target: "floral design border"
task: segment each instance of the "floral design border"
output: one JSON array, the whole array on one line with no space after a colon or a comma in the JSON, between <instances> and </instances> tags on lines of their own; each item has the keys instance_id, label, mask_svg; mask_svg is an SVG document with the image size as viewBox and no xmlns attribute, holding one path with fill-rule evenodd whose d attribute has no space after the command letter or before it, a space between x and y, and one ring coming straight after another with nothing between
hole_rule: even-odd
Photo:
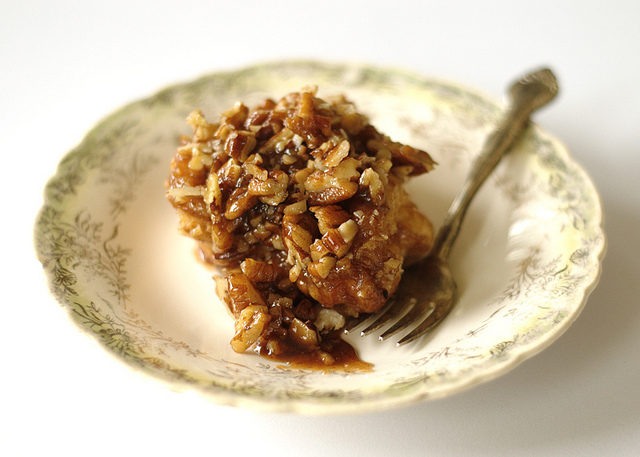
<instances>
[{"instance_id":1,"label":"floral design border","mask_svg":"<svg viewBox=\"0 0 640 457\"><path fill-rule=\"evenodd\" d=\"M131 147L133 138L153 133L148 125L140 121L139 111L171 111L180 119L191 107L206 104L206 93L240 92L262 78L314 77L341 82L347 86L389 91L408 86L418 93L426 93L465 115L463 119L470 128L479 128L495 120L500 111L492 101L483 96L452 84L428 79L414 74L363 66L335 65L313 62L282 62L252 67L244 70L207 76L191 83L172 87L115 113L88 134L81 144L61 161L58 171L46 186L44 205L35 226L36 251L48 278L51 291L79 327L102 343L108 351L129 364L164 380L197 388L225 403L240 403L263 400L271 408L323 408L333 405L375 405L400 403L456 390L458 386L471 385L484 372L512 365L516 354L543 344L549 333L562 331L564 320L579 311L587 292L595 283L604 246L597 196L581 169L570 161L553 140L537 130L527 140L535 142L538 166L544 169L549 181L534 183L565 206L559 210L566 220L566 226L580 236L580 246L566 258L545 259L542 250L535 247L520 264L516 275L496 300L507 302L524 299L533 294L553 298L566 297L567 307L545 306L544 301L535 309L521 309L511 306L500 307L481 325L447 347L411 361L401 375L390 379L383 387L364 390L338 389L322 390L311 381L318 373L301 370L295 373L265 364L258 367L262 374L255 377L255 368L215 358L155 329L141 318L130 304L127 263L132 248L118 244L119 221L133 199L141 176L158 161L157 157ZM94 219L90 206L78 207L79 195L90 179L109 186L112 192L109 202L112 225ZM523 323L521 331L488 348L473 342L491 330L491 320L498 315ZM78 279L77 271L105 279L109 287L92 299ZM209 363L206 372L194 372L187 367L174 364L168 355L172 350ZM496 181L498 185L516 206L534 194L515 188L512 183ZM474 360L465 370L454 372L448 368L455 360ZM346 376L331 373L328 378Z\"/></svg>"}]
</instances>

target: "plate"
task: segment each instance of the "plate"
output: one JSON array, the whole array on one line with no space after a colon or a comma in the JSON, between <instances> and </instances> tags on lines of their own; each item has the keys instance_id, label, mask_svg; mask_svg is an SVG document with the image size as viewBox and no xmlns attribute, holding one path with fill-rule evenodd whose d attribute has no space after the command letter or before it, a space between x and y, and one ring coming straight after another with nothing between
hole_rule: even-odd
<instances>
[{"instance_id":1,"label":"plate","mask_svg":"<svg viewBox=\"0 0 640 457\"><path fill-rule=\"evenodd\" d=\"M360 65L313 62L276 62L208 76L172 87L124 107L97 125L60 163L56 173L46 186L44 202L35 224L35 246L51 292L78 328L102 344L106 351L135 370L177 391L194 391L216 403L264 410L316 414L372 411L453 394L504 373L552 343L577 317L598 277L605 244L598 193L583 170L573 161L562 144L534 124L491 176L473 202L450 260L459 288L459 301L449 317L433 332L415 344L396 348L393 341L379 342L376 337L347 336L364 361L374 363L374 371L350 373L289 369L251 353L235 354L229 346L234 324L216 295L210 271L196 259L193 242L177 234L177 217L165 198L164 184L180 134L191 134L185 120L192 110L199 107L211 120L241 99L249 106L267 97L277 98L308 85L319 86L319 96L345 93L378 129L394 139L429 151L439 164L434 171L410 182L408 189L420 208L438 227L472 161L504 110L495 100L454 83L426 78L409 72Z\"/></svg>"}]
</instances>

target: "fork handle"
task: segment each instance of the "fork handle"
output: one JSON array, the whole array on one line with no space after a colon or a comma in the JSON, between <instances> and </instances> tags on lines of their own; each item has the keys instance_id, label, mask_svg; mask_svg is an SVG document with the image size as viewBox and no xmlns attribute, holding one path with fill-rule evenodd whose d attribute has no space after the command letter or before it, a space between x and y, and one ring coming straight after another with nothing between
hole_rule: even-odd
<instances>
[{"instance_id":1,"label":"fork handle","mask_svg":"<svg viewBox=\"0 0 640 457\"><path fill-rule=\"evenodd\" d=\"M496 129L487 139L481 152L474 162L468 175L450 207L444 222L438 232L430 255L436 255L443 260L447 258L454 242L459 232L462 221L473 198L481 186L503 157L519 139L527 128L531 114L537 109L545 105L555 97L558 91L557 81L550 69L544 69L532 73L520 79L511 86L511 104L506 114Z\"/></svg>"}]
</instances>

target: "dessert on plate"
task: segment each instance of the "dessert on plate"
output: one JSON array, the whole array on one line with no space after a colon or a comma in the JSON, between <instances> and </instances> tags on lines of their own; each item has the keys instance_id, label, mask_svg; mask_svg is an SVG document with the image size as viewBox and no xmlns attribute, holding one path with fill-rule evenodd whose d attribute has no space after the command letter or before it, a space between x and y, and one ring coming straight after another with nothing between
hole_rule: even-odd
<instances>
[{"instance_id":1,"label":"dessert on plate","mask_svg":"<svg viewBox=\"0 0 640 457\"><path fill-rule=\"evenodd\" d=\"M191 113L186 121L193 129L192 137L183 136L172 162L166 197L177 211L179 232L196 240L200 259L219 268L215 287L235 320L235 333L230 344L235 352L244 352L253 348L266 358L336 369L361 366L351 348L340 339L341 329L349 317L379 311L398 286L405 264L428 253L434 236L430 221L419 212L402 185L407 179L430 171L435 164L427 152L395 142L377 130L343 95L319 98L315 87L308 87L275 101L268 99L253 108L238 103L210 123L199 109Z\"/></svg>"}]
</instances>

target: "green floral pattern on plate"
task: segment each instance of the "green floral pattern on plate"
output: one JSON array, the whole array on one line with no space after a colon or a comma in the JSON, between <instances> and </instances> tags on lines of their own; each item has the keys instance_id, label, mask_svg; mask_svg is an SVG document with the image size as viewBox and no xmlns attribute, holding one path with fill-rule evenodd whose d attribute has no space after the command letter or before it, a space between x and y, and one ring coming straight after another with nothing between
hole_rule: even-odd
<instances>
[{"instance_id":1,"label":"green floral pattern on plate","mask_svg":"<svg viewBox=\"0 0 640 457\"><path fill-rule=\"evenodd\" d=\"M223 307L209 298L214 282L193 282L205 288L180 286L205 270L193 257L174 257L184 250L175 228L175 218L164 199L163 182L180 133L188 133L184 119L192 109L199 108L212 118L240 99L250 104L268 96L276 98L309 84L319 85L321 93L345 93L385 132L395 139L428 149L440 164L437 170L409 186L412 194L428 195L418 203L437 224L484 137L500 116L501 108L487 97L457 85L397 70L314 62L279 62L206 76L189 83L174 86L115 112L91 131L78 147L64 157L45 191L45 201L35 225L35 246L53 295L80 329L101 343L109 354L177 390L194 390L218 403L270 410L322 413L349 412L378 409L454 393L504 372L551 343L576 318L598 277L604 246L601 211L597 193L586 175L557 141L534 125L496 172L466 225L470 226L453 255L454 271L461 285L460 304L440 329L411 348L397 349L364 339L351 339L364 357L376 365L373 373L322 372L284 369L253 354L237 355L229 348L229 317L214 314ZM492 278L482 278L484 269L493 270Z\"/></svg>"}]
</instances>

